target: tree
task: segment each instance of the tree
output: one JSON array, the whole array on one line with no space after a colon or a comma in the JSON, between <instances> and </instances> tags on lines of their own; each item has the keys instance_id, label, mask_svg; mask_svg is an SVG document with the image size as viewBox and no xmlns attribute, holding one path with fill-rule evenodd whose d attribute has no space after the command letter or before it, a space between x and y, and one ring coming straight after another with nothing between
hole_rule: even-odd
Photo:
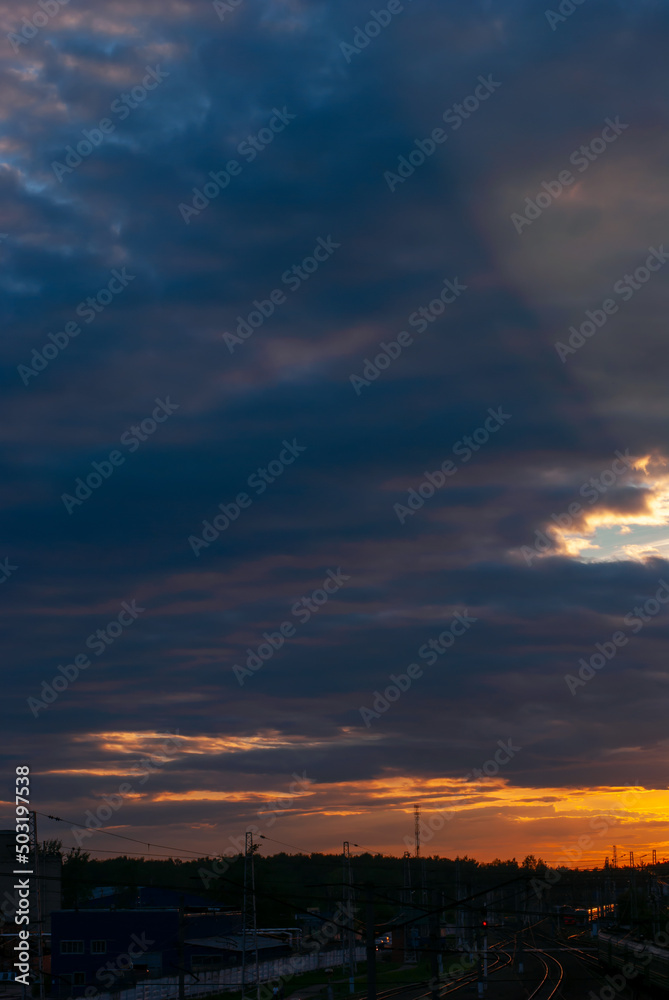
<instances>
[{"instance_id":1,"label":"tree","mask_svg":"<svg viewBox=\"0 0 669 1000\"><path fill-rule=\"evenodd\" d=\"M45 840L39 844L39 852L44 857L62 857L62 841L58 839L54 839L50 840Z\"/></svg>"}]
</instances>

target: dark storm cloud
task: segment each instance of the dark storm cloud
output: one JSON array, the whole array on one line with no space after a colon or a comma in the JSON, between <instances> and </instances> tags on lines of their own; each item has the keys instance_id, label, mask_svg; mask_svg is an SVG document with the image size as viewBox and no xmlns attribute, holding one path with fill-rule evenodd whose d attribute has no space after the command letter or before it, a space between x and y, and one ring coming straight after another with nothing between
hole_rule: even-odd
<instances>
[{"instance_id":1,"label":"dark storm cloud","mask_svg":"<svg viewBox=\"0 0 669 1000\"><path fill-rule=\"evenodd\" d=\"M1 85L9 107L0 186L7 209L0 250L7 330L1 349L5 403L4 551L19 568L0 588L7 614L2 645L16 668L5 684L17 721L16 752L52 757L55 735L63 771L84 766L75 734L150 730L244 736L273 730L324 745L285 745L176 760L152 779L156 789L181 793L212 779L232 791L266 775L277 788L293 770L313 767L318 781L372 780L389 767L410 775L458 777L487 757L496 740L514 735L525 748L506 775L529 786L663 781L658 761L667 701L661 646L667 627L658 617L576 698L563 676L615 630L615 621L669 572L666 562L585 564L559 556L528 565L517 555L621 449L665 454L666 365L658 349L666 275L661 270L565 365L553 345L665 236L663 106L656 95L667 13L653 4L585 4L552 32L543 11L523 3L413 3L347 64L339 46L367 16L357 4L245 3L221 23L212 6L141 3L75 8L3 62ZM358 711L465 607L480 621L391 708L367 732ZM34 718L25 703L133 598L147 611L52 704ZM529 227L519 234L509 219L617 114L631 126ZM393 509L500 405L512 418L406 524L399 523ZM338 566L352 579L241 687L232 671ZM61 499L168 395L180 408L70 514ZM501 85L392 193L383 178L473 90L480 75ZM124 266L134 280L26 385L18 371ZM43 800L83 803L119 778L72 774L40 778ZM116 131L59 182L51 165L108 115ZM233 158L242 172L187 225L178 208ZM188 541L244 490L253 503L196 557ZM287 298L232 354L222 339L277 287ZM405 329L415 340L357 396L349 380ZM457 276L467 290L421 333L408 320ZM307 450L258 496L248 478L277 457L286 438ZM158 64L170 75L123 119L110 107ZM311 254L319 237L342 244L293 292L281 277ZM238 144L266 127L276 108L296 116L248 163ZM598 502L596 510L632 514L648 495L622 481ZM147 805L146 823L189 822L193 805ZM611 752L622 745L644 747L644 766ZM243 817L234 805L210 810L227 824Z\"/></svg>"}]
</instances>

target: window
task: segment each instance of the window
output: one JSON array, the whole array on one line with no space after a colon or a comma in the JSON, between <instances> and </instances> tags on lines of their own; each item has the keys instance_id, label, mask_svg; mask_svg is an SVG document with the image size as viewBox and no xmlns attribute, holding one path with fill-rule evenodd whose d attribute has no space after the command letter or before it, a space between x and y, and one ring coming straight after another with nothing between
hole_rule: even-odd
<instances>
[{"instance_id":1,"label":"window","mask_svg":"<svg viewBox=\"0 0 669 1000\"><path fill-rule=\"evenodd\" d=\"M72 984L75 986L81 986L85 985L86 981L86 976L85 972L74 972L73 975Z\"/></svg>"},{"instance_id":2,"label":"window","mask_svg":"<svg viewBox=\"0 0 669 1000\"><path fill-rule=\"evenodd\" d=\"M84 940L61 940L60 947L61 954L84 954Z\"/></svg>"},{"instance_id":3,"label":"window","mask_svg":"<svg viewBox=\"0 0 669 1000\"><path fill-rule=\"evenodd\" d=\"M107 950L107 944L106 940L92 940L90 946L91 954L105 954Z\"/></svg>"}]
</instances>

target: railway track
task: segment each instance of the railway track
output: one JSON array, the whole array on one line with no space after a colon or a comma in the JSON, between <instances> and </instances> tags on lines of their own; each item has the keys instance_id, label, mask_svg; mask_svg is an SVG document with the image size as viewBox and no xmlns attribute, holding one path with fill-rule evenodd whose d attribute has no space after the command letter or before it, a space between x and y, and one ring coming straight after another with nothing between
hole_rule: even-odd
<instances>
[{"instance_id":1,"label":"railway track","mask_svg":"<svg viewBox=\"0 0 669 1000\"><path fill-rule=\"evenodd\" d=\"M542 964L544 972L541 982L529 996L526 1000L550 1000L555 997L563 981L565 972L563 965L558 959L548 953L538 950L533 953Z\"/></svg>"},{"instance_id":2,"label":"railway track","mask_svg":"<svg viewBox=\"0 0 669 1000\"><path fill-rule=\"evenodd\" d=\"M565 971L561 961L537 946L532 952L541 964L542 968L541 980L525 1000L549 1000L557 996L565 976ZM391 1000L402 997L406 1000L431 1000L432 990L425 991L425 981L414 983L409 983L380 991L376 995L378 1000ZM488 977L513 964L513 955L504 948L513 940L508 938L489 950ZM438 993L440 1000L454 994L478 981L478 969L474 969L457 978L439 984ZM353 1000L363 1000L361 994ZM570 947L570 951L579 951Z\"/></svg>"},{"instance_id":3,"label":"railway track","mask_svg":"<svg viewBox=\"0 0 669 1000\"><path fill-rule=\"evenodd\" d=\"M419 992L425 988L425 982L412 984L410 983L383 991L379 991L376 995L378 1000L391 1000L396 997L404 996L408 1000L430 1000L433 991ZM440 984L438 988L438 994L440 998L452 995L467 986L477 982L478 978L478 970L475 969L455 979ZM488 971L489 976L512 964L513 958L511 954L498 946L493 953L492 949L489 954L494 955L494 959L489 962Z\"/></svg>"}]
</instances>

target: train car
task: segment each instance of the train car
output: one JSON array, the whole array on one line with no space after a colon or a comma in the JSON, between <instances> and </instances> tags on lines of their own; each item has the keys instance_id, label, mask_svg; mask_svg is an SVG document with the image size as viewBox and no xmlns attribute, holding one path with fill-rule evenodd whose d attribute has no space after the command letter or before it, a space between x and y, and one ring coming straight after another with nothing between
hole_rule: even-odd
<instances>
[{"instance_id":1,"label":"train car","mask_svg":"<svg viewBox=\"0 0 669 1000\"><path fill-rule=\"evenodd\" d=\"M598 956L601 963L608 969L617 970L626 980L641 982L658 987L669 992L669 950L645 941L633 940L626 934L619 934L600 930L597 940Z\"/></svg>"},{"instance_id":2,"label":"train car","mask_svg":"<svg viewBox=\"0 0 669 1000\"><path fill-rule=\"evenodd\" d=\"M575 926L582 928L587 927L589 923L589 919L588 910L585 908L577 908L574 910Z\"/></svg>"},{"instance_id":3,"label":"train car","mask_svg":"<svg viewBox=\"0 0 669 1000\"><path fill-rule=\"evenodd\" d=\"M589 921L594 921L604 919L612 920L615 915L615 903L609 903L589 908L587 912Z\"/></svg>"},{"instance_id":4,"label":"train car","mask_svg":"<svg viewBox=\"0 0 669 1000\"><path fill-rule=\"evenodd\" d=\"M558 920L559 926L574 926L576 922L575 912L573 907L566 905L559 905L554 908L554 913Z\"/></svg>"}]
</instances>

